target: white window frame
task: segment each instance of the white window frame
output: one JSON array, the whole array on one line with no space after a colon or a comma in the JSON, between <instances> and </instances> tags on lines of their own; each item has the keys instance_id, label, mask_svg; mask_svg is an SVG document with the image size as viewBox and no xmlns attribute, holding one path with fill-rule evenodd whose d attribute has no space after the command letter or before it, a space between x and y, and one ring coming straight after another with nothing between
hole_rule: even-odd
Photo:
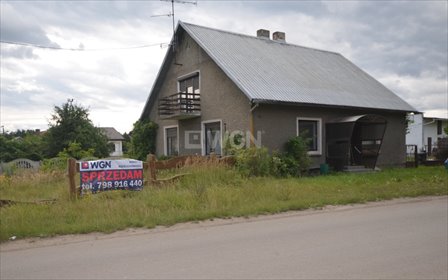
<instances>
[{"instance_id":1,"label":"white window frame","mask_svg":"<svg viewBox=\"0 0 448 280\"><path fill-rule=\"evenodd\" d=\"M167 143L167 129L174 128L178 129L177 130L177 145L178 153L180 152L179 149L180 148L179 145L179 126L177 125L171 125L169 126L165 126L163 127L164 137L163 141L164 145L164 155L167 156L168 156L168 153L167 148L168 150Z\"/></svg>"},{"instance_id":2,"label":"white window frame","mask_svg":"<svg viewBox=\"0 0 448 280\"><path fill-rule=\"evenodd\" d=\"M206 138L205 131L205 125L209 123L214 123L218 122L220 123L221 141L221 156L223 152L223 123L222 119L213 119L215 120L211 120L203 121L201 123L201 138L202 156L205 156L206 154L206 149L205 144L206 146L205 136Z\"/></svg>"},{"instance_id":3,"label":"white window frame","mask_svg":"<svg viewBox=\"0 0 448 280\"><path fill-rule=\"evenodd\" d=\"M318 125L317 130L317 142L318 140L317 147L317 151L308 151L308 154L311 155L322 155L322 119L320 118L296 117L296 135L299 136L299 122L300 120L311 121L317 121Z\"/></svg>"}]
</instances>

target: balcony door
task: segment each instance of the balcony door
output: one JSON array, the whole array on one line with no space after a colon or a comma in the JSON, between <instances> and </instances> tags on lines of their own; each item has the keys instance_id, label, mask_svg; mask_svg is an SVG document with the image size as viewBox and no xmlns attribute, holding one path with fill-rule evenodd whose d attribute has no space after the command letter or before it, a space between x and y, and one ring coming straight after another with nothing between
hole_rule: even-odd
<instances>
[{"instance_id":1,"label":"balcony door","mask_svg":"<svg viewBox=\"0 0 448 280\"><path fill-rule=\"evenodd\" d=\"M178 81L179 92L180 96L179 101L181 106L181 110L185 112L190 112L194 111L195 107L195 100L200 98L199 77L199 73L196 73L191 76L182 79Z\"/></svg>"}]
</instances>

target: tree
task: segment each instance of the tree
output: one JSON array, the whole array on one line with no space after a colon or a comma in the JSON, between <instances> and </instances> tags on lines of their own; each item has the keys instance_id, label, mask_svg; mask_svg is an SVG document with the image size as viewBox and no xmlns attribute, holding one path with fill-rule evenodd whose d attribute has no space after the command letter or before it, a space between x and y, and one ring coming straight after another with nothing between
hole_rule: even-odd
<instances>
[{"instance_id":1,"label":"tree","mask_svg":"<svg viewBox=\"0 0 448 280\"><path fill-rule=\"evenodd\" d=\"M155 153L156 137L157 133L158 125L150 120L140 120L134 123L132 132L130 134L132 135L131 140L131 145L130 154L131 156L140 160L144 160L149 153Z\"/></svg>"},{"instance_id":2,"label":"tree","mask_svg":"<svg viewBox=\"0 0 448 280\"><path fill-rule=\"evenodd\" d=\"M23 130L19 130L16 132L9 133L5 135L0 135L0 161L7 162L19 158L25 158L37 161L43 159L43 143L42 136L38 132L30 130L28 131Z\"/></svg>"},{"instance_id":3,"label":"tree","mask_svg":"<svg viewBox=\"0 0 448 280\"><path fill-rule=\"evenodd\" d=\"M82 105L73 104L73 100L68 100L68 102L63 104L61 107L57 106L54 107L54 113L51 117L48 130L45 137L47 147L46 154L49 157L54 157L56 156L65 149L69 148L70 144L75 143L79 144L80 148L85 151L92 150L95 157L104 157L108 156L108 152L107 139L100 129L95 127L94 126L89 118L89 110L81 106Z\"/></svg>"}]
</instances>

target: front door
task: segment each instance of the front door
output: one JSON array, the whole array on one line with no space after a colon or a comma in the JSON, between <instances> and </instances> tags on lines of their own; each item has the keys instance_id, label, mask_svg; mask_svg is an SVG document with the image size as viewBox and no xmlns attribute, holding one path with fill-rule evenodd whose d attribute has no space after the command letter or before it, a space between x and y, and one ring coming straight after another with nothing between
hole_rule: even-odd
<instances>
[{"instance_id":1,"label":"front door","mask_svg":"<svg viewBox=\"0 0 448 280\"><path fill-rule=\"evenodd\" d=\"M218 155L221 155L221 126L220 122L211 122L213 123L208 123L204 124L205 150L205 155L210 155L210 153L214 153Z\"/></svg>"}]
</instances>

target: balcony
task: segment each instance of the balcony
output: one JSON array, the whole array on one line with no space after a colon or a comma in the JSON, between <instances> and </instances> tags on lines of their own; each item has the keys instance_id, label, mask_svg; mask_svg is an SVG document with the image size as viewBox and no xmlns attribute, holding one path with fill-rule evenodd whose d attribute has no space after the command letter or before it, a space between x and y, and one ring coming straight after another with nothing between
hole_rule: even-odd
<instances>
[{"instance_id":1,"label":"balcony","mask_svg":"<svg viewBox=\"0 0 448 280\"><path fill-rule=\"evenodd\" d=\"M201 115L200 102L200 94L194 93L177 93L161 99L159 101L158 107L159 115L161 119L175 119L179 120L184 119L188 119L198 117Z\"/></svg>"}]
</instances>

